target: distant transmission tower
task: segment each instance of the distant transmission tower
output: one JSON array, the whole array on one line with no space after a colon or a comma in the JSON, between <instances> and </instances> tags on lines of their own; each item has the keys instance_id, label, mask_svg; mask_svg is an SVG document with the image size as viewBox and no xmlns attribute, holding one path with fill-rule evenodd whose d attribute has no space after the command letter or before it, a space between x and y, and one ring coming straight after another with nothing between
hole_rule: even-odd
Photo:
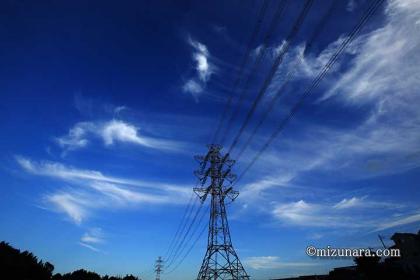
<instances>
[{"instance_id":1,"label":"distant transmission tower","mask_svg":"<svg viewBox=\"0 0 420 280\"><path fill-rule=\"evenodd\" d=\"M163 269L163 261L161 257L159 256L157 260L156 261L155 268L156 276L156 280L160 280L160 275Z\"/></svg>"},{"instance_id":2,"label":"distant transmission tower","mask_svg":"<svg viewBox=\"0 0 420 280\"><path fill-rule=\"evenodd\" d=\"M200 199L204 202L209 194L211 197L211 202L207 251L203 261L198 275L197 280L248 280L249 278L240 261L232 245L225 206L225 197L232 201L240 194L230 186L237 176L231 174L231 168L235 161L229 159L229 154L224 155L220 154L221 146L213 144L209 146L209 150L206 156L198 156L194 157L200 162L200 169L195 172L201 183L201 188L194 188L194 192L198 195ZM209 187L203 187L209 177L211 180Z\"/></svg>"}]
</instances>

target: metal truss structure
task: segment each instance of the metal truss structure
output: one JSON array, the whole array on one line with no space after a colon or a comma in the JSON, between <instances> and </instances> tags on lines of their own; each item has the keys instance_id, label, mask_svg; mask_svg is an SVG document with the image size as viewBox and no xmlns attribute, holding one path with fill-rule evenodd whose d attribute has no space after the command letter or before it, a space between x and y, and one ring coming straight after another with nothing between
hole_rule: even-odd
<instances>
[{"instance_id":1,"label":"metal truss structure","mask_svg":"<svg viewBox=\"0 0 420 280\"><path fill-rule=\"evenodd\" d=\"M159 256L157 260L156 259L155 268L156 276L156 280L160 280L160 276L162 271L163 271L163 259Z\"/></svg>"},{"instance_id":2,"label":"metal truss structure","mask_svg":"<svg viewBox=\"0 0 420 280\"><path fill-rule=\"evenodd\" d=\"M201 183L201 187L193 189L203 203L209 195L211 196L210 215L208 234L208 241L207 250L198 275L197 280L248 280L249 276L244 269L233 247L230 234L225 205L226 197L231 202L240 194L230 186L237 177L230 172L234 161L229 158L229 154L221 155L221 146L213 144L209 146L208 155L195 157L200 163L200 169L195 172ZM203 186L210 177L210 184L207 188Z\"/></svg>"}]
</instances>

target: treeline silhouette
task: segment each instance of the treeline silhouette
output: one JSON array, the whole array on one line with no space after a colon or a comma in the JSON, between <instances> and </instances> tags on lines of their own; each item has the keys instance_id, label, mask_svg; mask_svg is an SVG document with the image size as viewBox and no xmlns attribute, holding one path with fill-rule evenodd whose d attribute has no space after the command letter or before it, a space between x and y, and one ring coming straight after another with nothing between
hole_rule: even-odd
<instances>
[{"instance_id":1,"label":"treeline silhouette","mask_svg":"<svg viewBox=\"0 0 420 280\"><path fill-rule=\"evenodd\" d=\"M14 248L5 242L0 242L0 279L15 280L139 280L139 278L132 275L127 275L123 277L109 276L108 275L100 276L99 274L82 269L70 273L62 274L58 273L53 275L54 268L53 264L39 260L33 253L26 251L21 252L20 250Z\"/></svg>"}]
</instances>

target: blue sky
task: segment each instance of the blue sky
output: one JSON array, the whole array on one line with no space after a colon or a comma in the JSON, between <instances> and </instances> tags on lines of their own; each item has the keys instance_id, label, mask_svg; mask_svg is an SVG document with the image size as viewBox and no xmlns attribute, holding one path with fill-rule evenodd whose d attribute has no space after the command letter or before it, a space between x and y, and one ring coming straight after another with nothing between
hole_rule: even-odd
<instances>
[{"instance_id":1,"label":"blue sky","mask_svg":"<svg viewBox=\"0 0 420 280\"><path fill-rule=\"evenodd\" d=\"M52 262L59 273L84 268L103 274L137 274L151 280L150 270L155 259L166 252L195 186L194 170L199 167L193 155L204 154L231 90L259 11L263 1L123 1L67 1L38 3L6 1L1 4L0 91L1 166L0 173L0 238L19 248L30 250L43 259ZM420 162L420 113L418 109L420 80L420 5L416 0L389 0L384 3L335 64L293 119L236 186L241 195L228 208L233 243L246 269L253 279L326 272L333 267L351 264L351 260L314 260L305 255L305 246L379 247L378 233L388 238L394 231L417 232L420 224L419 166ZM315 1L275 74L252 119L232 154L237 161L233 170L240 175L272 132L345 39L369 5L369 1L339 1L312 45L308 48L308 40L331 5L332 1ZM244 77L250 76L250 65L264 52L257 74L253 75L244 99L223 144L230 145L276 56L281 52L288 34L305 1L289 1L271 39L262 42L279 2L270 2L256 41L252 45ZM206 238L204 234L177 270L162 277L166 279L195 278L204 255ZM289 73L293 74L271 112L243 154L237 159L240 150ZM191 240L195 240L204 224L204 218Z\"/></svg>"}]
</instances>

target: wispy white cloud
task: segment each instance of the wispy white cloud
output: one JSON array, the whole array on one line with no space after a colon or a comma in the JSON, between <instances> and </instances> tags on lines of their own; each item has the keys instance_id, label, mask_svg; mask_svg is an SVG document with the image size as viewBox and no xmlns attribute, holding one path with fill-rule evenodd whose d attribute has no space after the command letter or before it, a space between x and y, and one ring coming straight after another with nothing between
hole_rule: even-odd
<instances>
[{"instance_id":1,"label":"wispy white cloud","mask_svg":"<svg viewBox=\"0 0 420 280\"><path fill-rule=\"evenodd\" d=\"M379 224L375 229L375 231L379 231L397 227L404 225L420 222L420 213L417 213L403 217L393 219Z\"/></svg>"},{"instance_id":2,"label":"wispy white cloud","mask_svg":"<svg viewBox=\"0 0 420 280\"><path fill-rule=\"evenodd\" d=\"M116 106L113 110L114 116L115 116L119 117L118 116L122 111L127 110L127 107L125 106Z\"/></svg>"},{"instance_id":3,"label":"wispy white cloud","mask_svg":"<svg viewBox=\"0 0 420 280\"><path fill-rule=\"evenodd\" d=\"M418 1L391 0L386 9L387 23L382 27L362 36L358 39L358 43L357 53L350 66L339 78L327 92L323 98L329 98L335 95L339 95L348 101L355 102L362 102L380 100L384 100L398 96L414 95L412 89L418 87L420 82L413 74L418 71L420 40L417 36L412 36L419 32L419 27L414 24L416 20L420 19L419 5Z\"/></svg>"},{"instance_id":4,"label":"wispy white cloud","mask_svg":"<svg viewBox=\"0 0 420 280\"><path fill-rule=\"evenodd\" d=\"M67 149L68 150L73 150L81 148L86 147L89 141L85 138L89 132L94 130L94 125L91 123L85 122L81 122L76 125L69 130L68 135L61 137L60 137L56 139L58 144L62 147Z\"/></svg>"},{"instance_id":5,"label":"wispy white cloud","mask_svg":"<svg viewBox=\"0 0 420 280\"><path fill-rule=\"evenodd\" d=\"M189 36L188 41L188 42L194 49L193 57L196 63L196 70L198 74L201 81L206 82L208 81L214 70L213 71L213 67L209 62L209 57L210 55L206 46L203 44L199 42L194 40L190 37Z\"/></svg>"},{"instance_id":6,"label":"wispy white cloud","mask_svg":"<svg viewBox=\"0 0 420 280\"><path fill-rule=\"evenodd\" d=\"M287 262L281 261L279 257L277 256L257 256L253 257L249 257L244 259L244 263L250 267L257 270L264 269L274 269L291 267L295 267L312 266L316 265L315 263L301 262Z\"/></svg>"},{"instance_id":7,"label":"wispy white cloud","mask_svg":"<svg viewBox=\"0 0 420 280\"><path fill-rule=\"evenodd\" d=\"M270 99L273 95L277 93L279 88L285 83L290 83L294 81L304 81L314 78L326 64L331 57L337 50L346 38L346 37L342 35L336 40L327 45L318 55L311 52L309 46L305 42L291 48L289 50L285 55L282 63L277 70L267 91L267 95ZM269 48L270 58L268 59L273 59L280 50L284 47L285 40L276 47ZM353 44L345 49L343 53L354 55L360 40L356 40ZM329 71L330 75L338 71L339 67L332 67ZM283 90L282 95L287 89L287 88ZM259 51L258 47L255 51Z\"/></svg>"},{"instance_id":8,"label":"wispy white cloud","mask_svg":"<svg viewBox=\"0 0 420 280\"><path fill-rule=\"evenodd\" d=\"M81 122L77 123L70 129L68 134L64 136L56 138L57 144L67 151L79 149L87 146L92 138L101 138L105 146L111 146L117 143L127 143L134 144L153 149L169 151L181 151L183 147L181 143L171 140L167 140L144 136L139 133L139 128L129 123L119 120L113 120L105 122Z\"/></svg>"},{"instance_id":9,"label":"wispy white cloud","mask_svg":"<svg viewBox=\"0 0 420 280\"><path fill-rule=\"evenodd\" d=\"M137 187L148 188L167 191L172 191L181 194L186 194L190 191L185 188L186 187L158 182L151 182L133 179L119 177L107 176L98 171L92 170L80 169L65 165L56 162L46 161L37 162L21 156L16 156L16 160L22 168L23 168L27 171L36 175L40 175L60 178L67 181L84 180L107 183L112 183L122 185L128 185Z\"/></svg>"},{"instance_id":10,"label":"wispy white cloud","mask_svg":"<svg viewBox=\"0 0 420 280\"><path fill-rule=\"evenodd\" d=\"M93 246L89 244L87 244L83 242L79 242L79 246L80 245L93 251L98 253L102 253L102 251L94 246Z\"/></svg>"},{"instance_id":11,"label":"wispy white cloud","mask_svg":"<svg viewBox=\"0 0 420 280\"><path fill-rule=\"evenodd\" d=\"M23 157L17 156L16 159L19 165L26 171L32 174L40 176L47 176L66 183L70 183L72 187L59 189L52 193L44 194L44 201L52 210L64 213L73 221L78 224L84 220L95 210L114 208L123 209L144 205L156 205L185 203L191 190L190 188L176 185L157 182L150 182L119 177L107 176L98 171L79 169L54 162L35 162ZM172 199L175 195L177 199Z\"/></svg>"},{"instance_id":12,"label":"wispy white cloud","mask_svg":"<svg viewBox=\"0 0 420 280\"><path fill-rule=\"evenodd\" d=\"M104 234L101 228L91 228L86 233L85 232L81 238L81 242L85 243L94 244L100 244L105 242L104 238Z\"/></svg>"},{"instance_id":13,"label":"wispy white cloud","mask_svg":"<svg viewBox=\"0 0 420 280\"><path fill-rule=\"evenodd\" d=\"M357 0L348 0L346 7L346 9L348 12L352 12L353 11L357 8L358 4L356 1Z\"/></svg>"},{"instance_id":14,"label":"wispy white cloud","mask_svg":"<svg viewBox=\"0 0 420 280\"><path fill-rule=\"evenodd\" d=\"M251 53L252 55L252 56L256 57L260 54L264 47L264 45L260 44L262 45L259 45L255 48L253 49Z\"/></svg>"},{"instance_id":15,"label":"wispy white cloud","mask_svg":"<svg viewBox=\"0 0 420 280\"><path fill-rule=\"evenodd\" d=\"M199 75L201 81L207 82L211 74L211 73L209 70L209 64L207 58L204 54L195 54L194 57L196 61L197 65L196 69Z\"/></svg>"},{"instance_id":16,"label":"wispy white cloud","mask_svg":"<svg viewBox=\"0 0 420 280\"><path fill-rule=\"evenodd\" d=\"M277 204L272 212L273 216L280 221L286 224L295 225L306 227L328 227L335 228L339 227L350 228L358 228L367 226L366 221L358 221L356 224L350 215L344 215L341 213L334 212L331 207L320 204L305 202L303 199L296 202Z\"/></svg>"},{"instance_id":17,"label":"wispy white cloud","mask_svg":"<svg viewBox=\"0 0 420 280\"><path fill-rule=\"evenodd\" d=\"M141 193L137 191L129 189L120 185L103 182L93 182L90 187L102 193L111 198L120 204L123 205L127 203L147 203L158 204L171 203L171 198L167 195L159 194ZM180 192L181 196L186 190L182 189Z\"/></svg>"},{"instance_id":18,"label":"wispy white cloud","mask_svg":"<svg viewBox=\"0 0 420 280\"><path fill-rule=\"evenodd\" d=\"M195 69L198 77L190 77L184 84L182 88L184 92L190 93L194 98L198 102L199 97L205 88L207 83L210 79L212 75L215 71L215 67L210 61L210 54L207 47L203 44L189 37L188 40L188 44L193 48L193 52L192 57L195 62Z\"/></svg>"},{"instance_id":19,"label":"wispy white cloud","mask_svg":"<svg viewBox=\"0 0 420 280\"><path fill-rule=\"evenodd\" d=\"M104 233L102 229L97 227L95 228L91 228L86 232L84 233L80 239L79 244L80 245L91 250L95 252L101 253L105 252L98 247L102 245L106 242L105 241L104 237L105 237Z\"/></svg>"},{"instance_id":20,"label":"wispy white cloud","mask_svg":"<svg viewBox=\"0 0 420 280\"><path fill-rule=\"evenodd\" d=\"M276 203L273 209L272 213L275 218L285 224L313 228L313 227L330 228L374 229L381 230L402 225L416 222L420 220L419 214L404 214L403 217L392 217L388 212L384 212L384 207L389 210L405 208L405 205L396 205L391 203L369 200L365 197L361 198L355 197L348 199L344 199L337 203L308 203L303 200L287 203Z\"/></svg>"},{"instance_id":21,"label":"wispy white cloud","mask_svg":"<svg viewBox=\"0 0 420 280\"><path fill-rule=\"evenodd\" d=\"M347 199L345 198L341 200L341 201L334 205L334 208L339 209L360 208L358 209L371 208L380 208L384 209L386 208L393 209L397 209L402 208L402 205L399 205L394 203L384 202L374 201L367 199L367 195L363 197L354 197Z\"/></svg>"},{"instance_id":22,"label":"wispy white cloud","mask_svg":"<svg viewBox=\"0 0 420 280\"><path fill-rule=\"evenodd\" d=\"M184 92L187 92L191 94L197 103L199 100L199 95L200 97L202 90L203 92L203 87L200 83L193 79L190 79L184 84L182 89L183 89Z\"/></svg>"},{"instance_id":23,"label":"wispy white cloud","mask_svg":"<svg viewBox=\"0 0 420 280\"><path fill-rule=\"evenodd\" d=\"M88 214L88 209L89 202L84 198L79 195L65 192L56 192L58 193L50 194L46 195L44 198L50 205L53 210L66 214L71 219L77 224L79 224L85 219Z\"/></svg>"},{"instance_id":24,"label":"wispy white cloud","mask_svg":"<svg viewBox=\"0 0 420 280\"><path fill-rule=\"evenodd\" d=\"M240 199L247 200L255 200L262 197L267 190L274 188L278 188L285 187L289 186L294 178L294 174L286 173L281 174L283 175L272 176L268 176L256 181L245 184L241 191Z\"/></svg>"},{"instance_id":25,"label":"wispy white cloud","mask_svg":"<svg viewBox=\"0 0 420 280\"><path fill-rule=\"evenodd\" d=\"M197 82L193 80L189 80L184 84L183 89L184 91L189 92L193 94L197 94L203 91L203 89L201 85Z\"/></svg>"},{"instance_id":26,"label":"wispy white cloud","mask_svg":"<svg viewBox=\"0 0 420 280\"><path fill-rule=\"evenodd\" d=\"M357 117L350 126L339 127L317 122L302 122L297 118L291 125L305 126L303 131L294 130L293 136L283 135L280 143L262 157L257 167L264 176L249 182L244 189L251 191L249 197L265 199L267 203L273 202L276 206L272 214L285 223L314 226L346 226L352 222L354 226L375 227L382 223L392 225L416 219L412 213L413 209L404 209L401 220L394 220L393 214L401 210L402 203L395 201L374 201L364 196L351 196L332 203L322 199L322 194L317 194L318 189L310 195L300 189L295 189L293 200L279 202L268 193L275 189L284 192L297 184L308 186L314 184L307 178L311 171L338 180L346 181L405 172L420 167L420 112L417 107L420 102L420 97L417 93L420 86L420 81L415 74L420 72L420 46L419 27L420 11L418 1L407 1L393 0L388 2L385 12L384 25L358 37L330 74L323 84L322 93L327 92L312 106L336 106L352 112L364 106L366 115ZM285 72L295 69L297 81L304 83L313 78L335 51L345 37L341 36L316 55L310 52L306 53L304 44L291 49L270 89L272 93L281 84ZM360 216L360 222L349 218L348 211L367 208L374 209L380 208L389 210L388 216L380 220L376 216L366 217ZM287 179L277 182L271 178L277 177L280 169ZM331 195L340 196L338 191L330 186ZM324 202L308 203L318 198ZM281 118L281 112L277 112Z\"/></svg>"},{"instance_id":27,"label":"wispy white cloud","mask_svg":"<svg viewBox=\"0 0 420 280\"><path fill-rule=\"evenodd\" d=\"M356 207L363 207L363 198L351 197L353 198L347 199L345 198L336 204L335 203L334 208L340 209L344 209Z\"/></svg>"}]
</instances>

